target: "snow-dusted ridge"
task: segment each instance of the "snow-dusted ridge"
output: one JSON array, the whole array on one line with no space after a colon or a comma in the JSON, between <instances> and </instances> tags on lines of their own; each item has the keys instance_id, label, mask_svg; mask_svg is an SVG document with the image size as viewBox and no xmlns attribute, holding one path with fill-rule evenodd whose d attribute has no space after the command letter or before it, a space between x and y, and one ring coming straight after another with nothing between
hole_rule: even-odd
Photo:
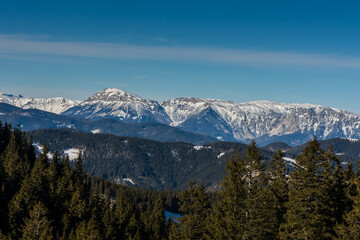
<instances>
[{"instance_id":1,"label":"snow-dusted ridge","mask_svg":"<svg viewBox=\"0 0 360 240\"><path fill-rule=\"evenodd\" d=\"M60 114L66 110L79 104L81 101L76 100L72 100L60 97L50 98L24 98L23 96L19 95L20 96L15 96L11 94L0 93L0 102L6 103L9 104L25 109L36 109L50 112L58 114Z\"/></svg>"},{"instance_id":2,"label":"snow-dusted ridge","mask_svg":"<svg viewBox=\"0 0 360 240\"><path fill-rule=\"evenodd\" d=\"M274 141L283 141L294 145L306 142L315 135L320 139L326 139L338 137L350 139L360 139L360 115L333 108L313 104L279 103L267 101L257 101L242 103L212 99L203 99L192 97L177 98L161 102L143 98L116 88L107 88L95 94L82 102L61 98L24 98L20 96L16 97L9 94L0 94L0 101L24 108L34 108L75 117L91 119L100 119L111 118L132 123L151 122L163 123L193 132L209 135L225 141L239 141L248 142L254 139L262 143L268 143Z\"/></svg>"},{"instance_id":3,"label":"snow-dusted ridge","mask_svg":"<svg viewBox=\"0 0 360 240\"><path fill-rule=\"evenodd\" d=\"M167 114L161 105L156 101L142 98L136 95L114 88L107 88L95 94L76 106L62 113L66 115L90 119L114 118L115 119L130 122L158 122L167 124L171 122Z\"/></svg>"}]
</instances>

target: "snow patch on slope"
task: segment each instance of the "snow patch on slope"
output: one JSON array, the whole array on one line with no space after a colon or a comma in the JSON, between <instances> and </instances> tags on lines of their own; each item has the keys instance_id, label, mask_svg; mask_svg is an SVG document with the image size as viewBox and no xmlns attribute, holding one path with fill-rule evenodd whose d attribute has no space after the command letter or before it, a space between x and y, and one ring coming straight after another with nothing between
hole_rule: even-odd
<instances>
[{"instance_id":1,"label":"snow patch on slope","mask_svg":"<svg viewBox=\"0 0 360 240\"><path fill-rule=\"evenodd\" d=\"M79 154L83 151L81 149L75 148L72 148L64 150L64 155L68 156L70 161L74 161L78 158Z\"/></svg>"},{"instance_id":2,"label":"snow patch on slope","mask_svg":"<svg viewBox=\"0 0 360 240\"><path fill-rule=\"evenodd\" d=\"M283 157L283 160L293 166L294 166L295 163L296 165L296 160L291 158L285 157Z\"/></svg>"},{"instance_id":3,"label":"snow patch on slope","mask_svg":"<svg viewBox=\"0 0 360 240\"><path fill-rule=\"evenodd\" d=\"M37 143L33 143L33 145L37 150L40 154L43 153L43 148L44 148L41 144ZM53 156L53 154L49 151L48 150L47 156L50 160Z\"/></svg>"},{"instance_id":4,"label":"snow patch on slope","mask_svg":"<svg viewBox=\"0 0 360 240\"><path fill-rule=\"evenodd\" d=\"M101 130L99 129L95 129L93 130L90 131L94 134L98 134L101 133Z\"/></svg>"},{"instance_id":5,"label":"snow patch on slope","mask_svg":"<svg viewBox=\"0 0 360 240\"><path fill-rule=\"evenodd\" d=\"M134 181L132 179L128 178L124 178L123 181L131 183L133 185L135 185Z\"/></svg>"}]
</instances>

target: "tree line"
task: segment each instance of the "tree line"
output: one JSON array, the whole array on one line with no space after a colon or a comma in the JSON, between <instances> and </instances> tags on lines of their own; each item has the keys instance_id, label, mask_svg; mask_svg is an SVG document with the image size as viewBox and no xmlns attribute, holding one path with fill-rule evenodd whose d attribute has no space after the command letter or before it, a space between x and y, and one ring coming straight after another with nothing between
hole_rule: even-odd
<instances>
[{"instance_id":1,"label":"tree line","mask_svg":"<svg viewBox=\"0 0 360 240\"><path fill-rule=\"evenodd\" d=\"M202 184L190 182L188 189L178 192L158 191L125 187L84 173L81 154L78 158L74 168L70 166L69 159L61 157L56 151L49 161L46 143L41 154L36 157L31 136L27 138L25 133L7 124L0 123L0 239L242 239L360 239L358 228L360 221L360 172L354 172L351 162L344 168L331 147L323 152L315 137L297 158L293 170L288 176L281 151L274 153L268 169L254 141L249 145L245 154L237 154L226 162L227 175L223 178L220 192L207 192ZM165 218L165 210L178 211L183 215L178 219Z\"/></svg>"}]
</instances>

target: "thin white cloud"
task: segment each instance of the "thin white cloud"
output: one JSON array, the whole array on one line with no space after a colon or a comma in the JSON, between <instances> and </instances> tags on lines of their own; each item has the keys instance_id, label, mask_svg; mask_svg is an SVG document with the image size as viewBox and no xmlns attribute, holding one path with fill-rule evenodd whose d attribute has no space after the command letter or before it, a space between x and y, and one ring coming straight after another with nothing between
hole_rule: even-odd
<instances>
[{"instance_id":1,"label":"thin white cloud","mask_svg":"<svg viewBox=\"0 0 360 240\"><path fill-rule=\"evenodd\" d=\"M47 41L40 39L29 39L29 37L23 37L7 35L0 35L0 56L15 57L19 55L52 56L96 58L134 60L184 61L212 62L236 64L273 65L312 66L346 68L360 68L360 58L349 57L333 55L307 54L288 52L255 51L236 49L227 49L203 47L194 47L142 46L121 44L107 43L77 42L59 42Z\"/></svg>"}]
</instances>

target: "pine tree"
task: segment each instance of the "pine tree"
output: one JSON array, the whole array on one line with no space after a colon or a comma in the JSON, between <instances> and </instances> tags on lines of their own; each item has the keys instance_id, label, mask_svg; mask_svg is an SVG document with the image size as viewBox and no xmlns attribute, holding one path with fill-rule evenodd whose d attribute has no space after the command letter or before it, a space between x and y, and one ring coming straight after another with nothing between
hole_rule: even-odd
<instances>
[{"instance_id":1,"label":"pine tree","mask_svg":"<svg viewBox=\"0 0 360 240\"><path fill-rule=\"evenodd\" d=\"M165 218L165 212L164 214L165 209L164 202L161 196L159 196L156 200L154 205L151 211L146 217L149 221L147 223L150 227L150 234L149 239L165 239L166 234L165 223L166 219Z\"/></svg>"},{"instance_id":2,"label":"pine tree","mask_svg":"<svg viewBox=\"0 0 360 240\"><path fill-rule=\"evenodd\" d=\"M20 133L17 131L11 132L9 142L4 153L4 157L3 164L6 175L7 176L9 185L7 191L8 191L8 195L12 196L20 187L23 180L30 172L30 163L25 161L25 156L21 155L20 137Z\"/></svg>"},{"instance_id":3,"label":"pine tree","mask_svg":"<svg viewBox=\"0 0 360 240\"><path fill-rule=\"evenodd\" d=\"M214 204L212 207L212 211L207 228L209 232L206 239L241 239L244 230L246 206L245 207L246 191L245 184L246 182L244 177L245 173L245 169L244 162L240 160L240 155L239 153L234 161L233 155L226 163L226 169L228 174L224 179L222 183L222 188L219 194L218 204Z\"/></svg>"},{"instance_id":4,"label":"pine tree","mask_svg":"<svg viewBox=\"0 0 360 240\"><path fill-rule=\"evenodd\" d=\"M144 229L141 223L139 210L136 206L134 202L130 198L130 193L122 189L117 192L117 200L114 206L115 210L114 211L116 227L116 236L122 239L130 238L135 236L138 229Z\"/></svg>"},{"instance_id":5,"label":"pine tree","mask_svg":"<svg viewBox=\"0 0 360 240\"><path fill-rule=\"evenodd\" d=\"M169 229L168 232L169 232L168 237L169 240L180 240L182 239L180 235L179 224L174 221L171 220L171 218L167 221L167 225Z\"/></svg>"},{"instance_id":6,"label":"pine tree","mask_svg":"<svg viewBox=\"0 0 360 240\"><path fill-rule=\"evenodd\" d=\"M104 228L105 234L105 238L109 240L115 240L116 238L116 226L114 214L114 209L111 205L110 201L106 197L104 204L103 211L102 209L103 214L103 218L102 220L105 226L105 230Z\"/></svg>"},{"instance_id":7,"label":"pine tree","mask_svg":"<svg viewBox=\"0 0 360 240\"><path fill-rule=\"evenodd\" d=\"M273 156L270 162L270 166L268 174L269 174L269 184L270 193L272 196L273 200L272 202L276 212L276 218L274 226L275 227L274 231L279 232L280 225L285 222L284 216L286 212L286 204L288 200L288 186L285 172L286 170L286 166L283 160L283 156L280 150Z\"/></svg>"},{"instance_id":8,"label":"pine tree","mask_svg":"<svg viewBox=\"0 0 360 240\"><path fill-rule=\"evenodd\" d=\"M255 142L253 141L246 150L246 156L244 157L245 167L245 186L246 190L245 207L245 217L244 230L242 234L242 239L273 239L276 234L276 211L274 203L275 199L268 187L268 179L265 173L265 166L262 161L260 154Z\"/></svg>"},{"instance_id":9,"label":"pine tree","mask_svg":"<svg viewBox=\"0 0 360 240\"><path fill-rule=\"evenodd\" d=\"M47 217L48 211L42 203L39 202L35 204L33 208L30 212L30 216L29 218L25 220L25 223L23 229L23 234L22 239L29 240L48 240L53 239L52 234L51 223L48 219Z\"/></svg>"},{"instance_id":10,"label":"pine tree","mask_svg":"<svg viewBox=\"0 0 360 240\"><path fill-rule=\"evenodd\" d=\"M287 211L285 215L286 222L281 226L280 239L328 239L326 223L327 218L324 214L325 208L323 204L323 198L324 190L321 185L321 178L319 174L321 170L320 164L324 161L323 151L320 148L320 146L315 137L304 150L296 159L295 170L290 175L289 188L289 201L287 205Z\"/></svg>"},{"instance_id":11,"label":"pine tree","mask_svg":"<svg viewBox=\"0 0 360 240\"><path fill-rule=\"evenodd\" d=\"M330 146L328 150L324 155L323 169L320 175L322 178L321 185L321 189L323 192L322 198L323 212L322 214L325 215L325 224L326 222L325 230L326 234L323 234L329 239L335 237L335 233L334 229L335 225L342 222L342 217L346 209L347 200L345 188L346 189L343 170L342 172L339 160L333 151L333 146Z\"/></svg>"},{"instance_id":12,"label":"pine tree","mask_svg":"<svg viewBox=\"0 0 360 240\"><path fill-rule=\"evenodd\" d=\"M343 240L354 239L360 239L360 233L359 229L360 223L360 177L358 176L354 176L352 180L352 181L356 188L356 193L352 198L353 201L352 210L347 213L346 214L344 218L344 222L336 226L336 232L338 236L339 239L345 239Z\"/></svg>"},{"instance_id":13,"label":"pine tree","mask_svg":"<svg viewBox=\"0 0 360 240\"><path fill-rule=\"evenodd\" d=\"M98 222L93 218L91 218L90 221L86 222L85 221L81 222L79 226L77 228L75 233L76 237L75 239L78 240L85 240L83 239L90 240L100 240L104 239L101 234L100 231L98 224Z\"/></svg>"},{"instance_id":14,"label":"pine tree","mask_svg":"<svg viewBox=\"0 0 360 240\"><path fill-rule=\"evenodd\" d=\"M181 235L183 239L204 239L206 232L206 221L209 215L209 201L207 196L204 190L204 187L201 183L197 188L194 182L189 182L189 189L183 191L180 197L180 211L184 213L180 220Z\"/></svg>"}]
</instances>

